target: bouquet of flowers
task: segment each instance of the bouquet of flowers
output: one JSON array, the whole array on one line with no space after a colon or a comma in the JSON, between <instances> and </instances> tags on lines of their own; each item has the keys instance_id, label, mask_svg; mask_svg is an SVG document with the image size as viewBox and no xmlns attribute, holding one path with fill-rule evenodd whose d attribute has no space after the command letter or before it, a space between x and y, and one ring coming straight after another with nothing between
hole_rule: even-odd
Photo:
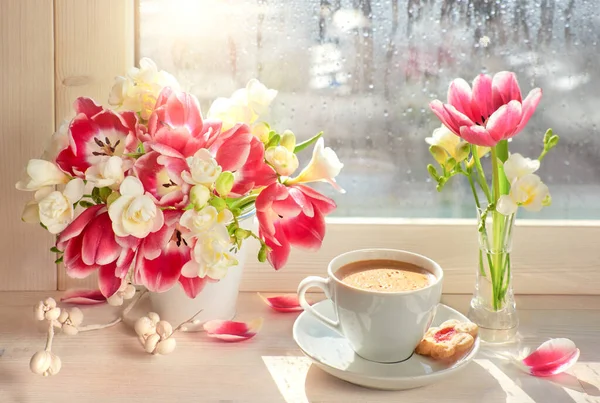
<instances>
[{"instance_id":1,"label":"bouquet of flowers","mask_svg":"<svg viewBox=\"0 0 600 403\"><path fill-rule=\"evenodd\" d=\"M321 133L299 144L291 131L278 132L263 120L278 92L253 79L230 97L215 99L205 119L201 113L198 100L191 94L181 91L175 78L165 71L160 71L150 59L141 59L140 68L132 68L125 77L118 77L110 93L108 109L83 96L74 102L75 117L61 126L41 158L29 160L26 170L27 177L16 185L17 189L34 192L33 200L26 205L22 217L25 222L36 223L58 237L53 250L71 278L83 278L98 270L100 292L114 305L121 304L129 284L142 285L152 292L164 292L179 283L190 298L196 297L206 280L221 280L236 262L235 252L247 238L255 238L262 244L257 257L278 269L285 265L292 246L313 250L319 249L325 235L325 216L335 209L335 202L304 184L324 180L339 189L334 179L343 166L333 150L325 148ZM238 219L243 213L255 208L259 226L258 233L241 228ZM296 176L299 164L295 154L314 144L312 159Z\"/></svg>"},{"instance_id":2,"label":"bouquet of flowers","mask_svg":"<svg viewBox=\"0 0 600 403\"><path fill-rule=\"evenodd\" d=\"M542 152L536 160L509 153L509 141L524 129L541 99L542 91L538 88L534 89L523 100L515 74L511 72L500 72L492 77L482 74L475 78L472 89L462 78L454 80L449 87L447 104L435 99L429 106L443 124L426 140L430 147L430 151L440 168L428 164L428 170L440 192L450 178L459 175L466 176L470 185L478 212L478 227L480 244L478 281L475 296L470 307L476 310L480 307L493 312L502 311L506 308L508 296L512 297L510 285L510 243L515 215L519 207L532 211L538 211L552 203L548 188L535 173L540 167L540 163L549 151L558 144L559 138L550 128L544 135ZM510 327L512 318L505 319L503 323L477 323L485 327ZM490 154L491 183L482 163L482 157Z\"/></svg>"}]
</instances>

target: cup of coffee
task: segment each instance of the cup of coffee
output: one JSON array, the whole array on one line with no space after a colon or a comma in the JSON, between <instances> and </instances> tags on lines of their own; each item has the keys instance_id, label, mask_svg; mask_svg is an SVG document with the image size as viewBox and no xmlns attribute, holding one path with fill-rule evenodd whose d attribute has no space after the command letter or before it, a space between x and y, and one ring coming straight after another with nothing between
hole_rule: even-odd
<instances>
[{"instance_id":1,"label":"cup of coffee","mask_svg":"<svg viewBox=\"0 0 600 403\"><path fill-rule=\"evenodd\" d=\"M399 250L383 249L367 249L348 252L338 256L331 261L327 270L328 278L313 276L308 277L299 284L298 295L301 306L321 322L337 331L347 339L356 353L365 359L376 362L389 363L404 361L409 358L433 321L436 309L441 297L443 274L441 267L431 259L414 253ZM334 305L337 318L333 320L324 316L315 310L305 299L306 290L313 287L321 288Z\"/></svg>"}]
</instances>

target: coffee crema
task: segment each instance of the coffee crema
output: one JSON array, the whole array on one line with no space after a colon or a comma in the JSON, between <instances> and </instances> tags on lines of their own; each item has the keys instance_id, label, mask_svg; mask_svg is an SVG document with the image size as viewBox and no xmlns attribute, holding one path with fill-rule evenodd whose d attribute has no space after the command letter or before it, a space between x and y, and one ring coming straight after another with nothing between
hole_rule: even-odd
<instances>
[{"instance_id":1,"label":"coffee crema","mask_svg":"<svg viewBox=\"0 0 600 403\"><path fill-rule=\"evenodd\" d=\"M419 266L410 263L394 260L382 260L368 260L353 262L345 265L336 271L336 275L342 282L350 286L361 289L370 291L387 292L394 292L411 291L421 289L431 284L436 280L433 274Z\"/></svg>"}]
</instances>

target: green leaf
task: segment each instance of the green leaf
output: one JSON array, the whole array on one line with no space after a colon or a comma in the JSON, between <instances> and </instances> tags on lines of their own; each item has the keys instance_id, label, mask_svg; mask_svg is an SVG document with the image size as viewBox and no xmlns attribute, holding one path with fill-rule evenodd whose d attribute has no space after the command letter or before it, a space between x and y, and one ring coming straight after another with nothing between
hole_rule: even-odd
<instances>
[{"instance_id":1,"label":"green leaf","mask_svg":"<svg viewBox=\"0 0 600 403\"><path fill-rule=\"evenodd\" d=\"M267 149L270 147L274 147L278 146L281 138L282 137L278 134L274 134L270 139L266 146L265 145L265 149Z\"/></svg>"},{"instance_id":2,"label":"green leaf","mask_svg":"<svg viewBox=\"0 0 600 403\"><path fill-rule=\"evenodd\" d=\"M314 143L320 138L324 135L322 131L317 134L311 138L301 143L296 145L294 149L294 153L297 153L303 150L308 147Z\"/></svg>"},{"instance_id":3,"label":"green leaf","mask_svg":"<svg viewBox=\"0 0 600 403\"><path fill-rule=\"evenodd\" d=\"M81 200L79 203L80 206L84 208L88 208L94 206L95 204L91 202L85 200Z\"/></svg>"},{"instance_id":4,"label":"green leaf","mask_svg":"<svg viewBox=\"0 0 600 403\"><path fill-rule=\"evenodd\" d=\"M546 132L543 139L543 143L544 145L548 144L548 143L550 139L553 135L553 131L550 127Z\"/></svg>"},{"instance_id":5,"label":"green leaf","mask_svg":"<svg viewBox=\"0 0 600 403\"><path fill-rule=\"evenodd\" d=\"M104 201L100 195L100 189L95 187L92 191L91 196L92 196L92 200L97 204L103 204L104 202Z\"/></svg>"},{"instance_id":6,"label":"green leaf","mask_svg":"<svg viewBox=\"0 0 600 403\"><path fill-rule=\"evenodd\" d=\"M54 247L50 248L50 251L56 253L63 253L63 251L60 251L56 246L52 246Z\"/></svg>"}]
</instances>

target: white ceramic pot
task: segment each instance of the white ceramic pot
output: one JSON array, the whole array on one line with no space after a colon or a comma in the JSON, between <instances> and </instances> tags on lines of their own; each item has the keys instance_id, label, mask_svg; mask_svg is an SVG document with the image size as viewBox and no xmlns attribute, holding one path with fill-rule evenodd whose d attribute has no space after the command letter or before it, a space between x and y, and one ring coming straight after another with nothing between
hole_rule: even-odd
<instances>
[{"instance_id":1,"label":"white ceramic pot","mask_svg":"<svg viewBox=\"0 0 600 403\"><path fill-rule=\"evenodd\" d=\"M232 320L236 314L236 305L243 272L248 253L249 244L255 240L246 239L236 256L238 261L238 265L231 267L226 277L217 282L208 282L199 294L193 300L187 296L179 284L168 291L163 293L150 293L149 298L152 310L157 313L163 319L175 326L189 319L202 309L202 312L195 317L200 321L197 325L186 326L188 331L201 330L201 326L204 322L217 319L224 320ZM250 230L255 230L254 210L239 217L241 227Z\"/></svg>"}]
</instances>

